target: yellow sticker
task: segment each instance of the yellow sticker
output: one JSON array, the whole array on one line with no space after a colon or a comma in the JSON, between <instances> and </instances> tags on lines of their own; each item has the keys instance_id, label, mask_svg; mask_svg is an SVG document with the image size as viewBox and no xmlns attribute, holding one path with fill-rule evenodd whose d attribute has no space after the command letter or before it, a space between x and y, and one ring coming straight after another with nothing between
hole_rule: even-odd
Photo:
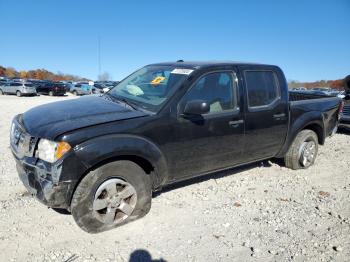
<instances>
[{"instance_id":1,"label":"yellow sticker","mask_svg":"<svg viewBox=\"0 0 350 262\"><path fill-rule=\"evenodd\" d=\"M157 77L155 77L151 82L151 84L156 85L160 84L164 79L165 81L165 77L159 76Z\"/></svg>"}]
</instances>

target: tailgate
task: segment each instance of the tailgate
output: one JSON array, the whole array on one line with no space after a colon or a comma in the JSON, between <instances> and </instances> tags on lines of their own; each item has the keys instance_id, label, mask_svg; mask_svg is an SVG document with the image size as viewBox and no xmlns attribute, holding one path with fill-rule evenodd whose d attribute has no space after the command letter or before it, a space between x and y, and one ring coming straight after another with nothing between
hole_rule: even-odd
<instances>
[{"instance_id":1,"label":"tailgate","mask_svg":"<svg viewBox=\"0 0 350 262\"><path fill-rule=\"evenodd\" d=\"M55 92L61 92L59 93L64 92L66 91L66 89L64 85L63 85L55 85L57 86L53 86L55 87L53 88Z\"/></svg>"}]
</instances>

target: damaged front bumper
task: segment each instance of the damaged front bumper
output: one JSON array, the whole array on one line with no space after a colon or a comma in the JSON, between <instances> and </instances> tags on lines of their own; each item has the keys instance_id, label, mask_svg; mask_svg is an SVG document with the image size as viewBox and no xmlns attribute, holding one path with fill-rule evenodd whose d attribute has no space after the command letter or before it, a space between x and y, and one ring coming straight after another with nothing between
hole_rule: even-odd
<instances>
[{"instance_id":1,"label":"damaged front bumper","mask_svg":"<svg viewBox=\"0 0 350 262\"><path fill-rule=\"evenodd\" d=\"M21 116L19 115L14 118L11 128L10 139L11 150L15 159L18 173L20 178L24 185L31 194L35 195L38 200L49 207L70 209L70 202L76 185L79 179L85 171L85 167L72 151L54 163L50 163L42 160L36 157L35 151L38 145L39 139L30 135L25 129L21 123Z\"/></svg>"},{"instance_id":2,"label":"damaged front bumper","mask_svg":"<svg viewBox=\"0 0 350 262\"><path fill-rule=\"evenodd\" d=\"M16 165L19 176L24 185L31 194L36 196L37 199L42 203L50 207L59 208L69 209L70 204L69 200L73 190L71 181L57 182L53 182L52 177L52 171L51 173L46 170L44 166L41 167L29 164L22 160L16 159ZM59 172L57 169L55 172Z\"/></svg>"}]
</instances>

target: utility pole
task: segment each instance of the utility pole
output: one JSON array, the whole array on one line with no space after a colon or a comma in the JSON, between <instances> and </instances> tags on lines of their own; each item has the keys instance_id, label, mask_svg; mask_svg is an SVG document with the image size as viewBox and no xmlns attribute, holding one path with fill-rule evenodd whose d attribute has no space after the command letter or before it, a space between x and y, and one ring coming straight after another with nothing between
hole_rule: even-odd
<instances>
[{"instance_id":1,"label":"utility pole","mask_svg":"<svg viewBox=\"0 0 350 262\"><path fill-rule=\"evenodd\" d=\"M98 78L101 74L101 43L100 34L98 37Z\"/></svg>"}]
</instances>

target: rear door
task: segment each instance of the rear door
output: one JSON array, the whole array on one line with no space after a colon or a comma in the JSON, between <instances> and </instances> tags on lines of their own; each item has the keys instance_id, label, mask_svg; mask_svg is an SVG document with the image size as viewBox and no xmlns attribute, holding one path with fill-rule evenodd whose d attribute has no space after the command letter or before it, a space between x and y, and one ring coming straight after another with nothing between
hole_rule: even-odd
<instances>
[{"instance_id":1,"label":"rear door","mask_svg":"<svg viewBox=\"0 0 350 262\"><path fill-rule=\"evenodd\" d=\"M39 83L36 88L36 90L39 94L40 93L42 92L44 87L46 84L47 83Z\"/></svg>"},{"instance_id":2,"label":"rear door","mask_svg":"<svg viewBox=\"0 0 350 262\"><path fill-rule=\"evenodd\" d=\"M242 80L245 85L245 129L246 135L244 151L246 161L253 161L272 157L276 155L284 143L287 134L288 124L288 98L286 94L286 86L283 74L277 70L258 67L250 67L242 70Z\"/></svg>"},{"instance_id":3,"label":"rear door","mask_svg":"<svg viewBox=\"0 0 350 262\"><path fill-rule=\"evenodd\" d=\"M20 83L11 83L11 85L9 87L8 93L12 94L16 94L17 90L20 91L21 89L22 84Z\"/></svg>"}]
</instances>

